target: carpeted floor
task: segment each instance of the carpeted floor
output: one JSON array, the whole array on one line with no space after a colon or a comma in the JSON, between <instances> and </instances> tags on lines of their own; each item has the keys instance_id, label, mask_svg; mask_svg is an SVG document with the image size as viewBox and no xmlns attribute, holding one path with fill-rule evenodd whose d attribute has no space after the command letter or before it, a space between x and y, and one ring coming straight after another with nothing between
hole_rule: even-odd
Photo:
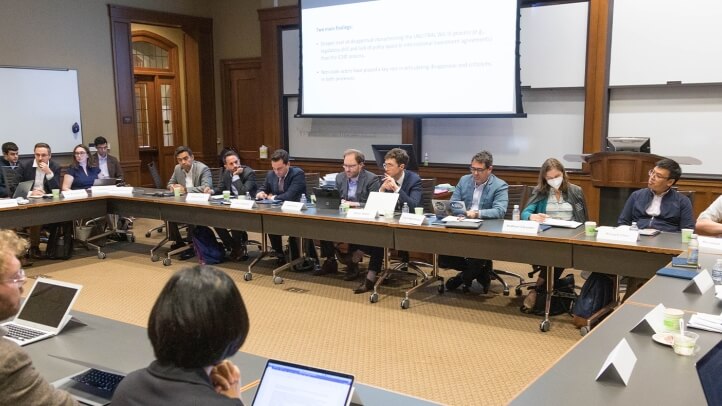
<instances>
[{"instance_id":1,"label":"carpeted floor","mask_svg":"<svg viewBox=\"0 0 722 406\"><path fill-rule=\"evenodd\" d=\"M539 331L540 317L520 314L521 298L501 296L501 285L493 282L490 294L451 292L439 295L435 284L412 296L410 309L400 309L401 292L400 288L382 288L379 302L371 305L368 294L354 295L350 290L359 282L344 282L341 274L328 277L314 277L306 273L286 273L284 284L274 285L271 277L272 259L255 267L253 281L245 282L243 276L249 262L239 263L228 262L218 266L236 281L250 312L251 332L241 351L351 373L361 382L451 405L504 404L553 363L581 337L567 315L553 317L551 331L544 333ZM144 233L158 221L139 219L135 221L136 243L114 242L106 246L107 259L100 261L93 252L77 247L73 259L66 261L38 261L26 270L31 278L40 275L82 284L84 288L74 307L78 310L145 327L150 309L163 284L173 272L193 262L174 259L169 267L149 260L149 248L162 237L156 234L146 239ZM531 269L528 265L496 262L495 267L525 274ZM443 271L444 276L452 276L455 271Z\"/></svg>"}]
</instances>

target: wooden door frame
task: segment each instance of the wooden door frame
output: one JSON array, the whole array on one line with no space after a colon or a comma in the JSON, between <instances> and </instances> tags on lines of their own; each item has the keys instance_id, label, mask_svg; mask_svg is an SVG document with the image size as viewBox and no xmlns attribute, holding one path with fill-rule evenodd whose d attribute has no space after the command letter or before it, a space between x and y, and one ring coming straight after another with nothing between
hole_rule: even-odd
<instances>
[{"instance_id":1,"label":"wooden door frame","mask_svg":"<svg viewBox=\"0 0 722 406\"><path fill-rule=\"evenodd\" d=\"M195 158L202 161L216 160L216 123L212 19L171 13L112 5L108 5L111 25L111 37L115 79L119 155L128 183L140 184L140 159L135 135L134 76L132 57L132 41L131 24L136 23L180 28L184 34L186 92L187 144L194 152Z\"/></svg>"}]
</instances>

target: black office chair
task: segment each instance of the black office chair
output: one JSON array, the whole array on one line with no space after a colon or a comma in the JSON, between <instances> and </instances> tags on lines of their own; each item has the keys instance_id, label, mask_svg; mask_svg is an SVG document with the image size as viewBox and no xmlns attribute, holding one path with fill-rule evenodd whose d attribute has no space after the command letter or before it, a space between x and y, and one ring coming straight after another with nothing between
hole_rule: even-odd
<instances>
[{"instance_id":1,"label":"black office chair","mask_svg":"<svg viewBox=\"0 0 722 406\"><path fill-rule=\"evenodd\" d=\"M508 220L512 219L514 205L518 205L520 210L523 210L529 195L529 188L525 185L508 185L508 204L504 219ZM515 289L516 296L521 296L522 292L522 287L526 285L524 278L515 273L497 269L491 269L490 274L491 278L499 281L503 287L503 296L509 296L509 286L505 280L501 278L501 275L509 276L520 279Z\"/></svg>"},{"instance_id":2,"label":"black office chair","mask_svg":"<svg viewBox=\"0 0 722 406\"><path fill-rule=\"evenodd\" d=\"M307 185L306 193L307 201L311 203L311 198L314 194L314 188L318 188L320 184L320 173L305 173L306 187Z\"/></svg>"},{"instance_id":3,"label":"black office chair","mask_svg":"<svg viewBox=\"0 0 722 406\"><path fill-rule=\"evenodd\" d=\"M212 178L212 188L215 194L219 194L222 192L221 187L221 177L224 170L224 168L222 167L211 167L213 168L209 168L211 172Z\"/></svg>"},{"instance_id":4,"label":"black office chair","mask_svg":"<svg viewBox=\"0 0 722 406\"><path fill-rule=\"evenodd\" d=\"M157 189L165 189L163 184L155 162L149 162L147 165L149 172L154 183L154 187ZM160 225L152 228L145 233L146 238L150 238L153 231L155 231L159 233L163 233L165 229L165 223Z\"/></svg>"}]
</instances>

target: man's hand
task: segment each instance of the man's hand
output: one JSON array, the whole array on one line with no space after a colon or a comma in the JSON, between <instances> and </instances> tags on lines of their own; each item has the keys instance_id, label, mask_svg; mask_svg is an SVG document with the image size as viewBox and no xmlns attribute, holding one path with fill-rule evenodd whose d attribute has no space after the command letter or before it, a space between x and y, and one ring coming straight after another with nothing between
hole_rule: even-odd
<instances>
[{"instance_id":1,"label":"man's hand","mask_svg":"<svg viewBox=\"0 0 722 406\"><path fill-rule=\"evenodd\" d=\"M32 196L42 196L45 194L43 189L33 189L30 194Z\"/></svg>"},{"instance_id":2,"label":"man's hand","mask_svg":"<svg viewBox=\"0 0 722 406\"><path fill-rule=\"evenodd\" d=\"M467 211L466 212L466 218L473 219L478 218L479 216L479 211L477 210L472 209Z\"/></svg>"},{"instance_id":3,"label":"man's hand","mask_svg":"<svg viewBox=\"0 0 722 406\"><path fill-rule=\"evenodd\" d=\"M216 392L224 395L230 398L240 398L240 372L237 366L235 366L230 360L225 360L213 367L210 373L210 378Z\"/></svg>"},{"instance_id":4,"label":"man's hand","mask_svg":"<svg viewBox=\"0 0 722 406\"><path fill-rule=\"evenodd\" d=\"M256 194L256 199L266 199L268 196L265 192L261 191Z\"/></svg>"},{"instance_id":5,"label":"man's hand","mask_svg":"<svg viewBox=\"0 0 722 406\"><path fill-rule=\"evenodd\" d=\"M38 162L38 169L39 169L44 173L47 175L53 174L52 173L52 171L47 163L46 163L42 161Z\"/></svg>"},{"instance_id":6,"label":"man's hand","mask_svg":"<svg viewBox=\"0 0 722 406\"><path fill-rule=\"evenodd\" d=\"M383 191L391 191L395 192L397 188L396 182L391 176L387 175L385 175L384 179L383 177L383 182L380 188Z\"/></svg>"},{"instance_id":7,"label":"man's hand","mask_svg":"<svg viewBox=\"0 0 722 406\"><path fill-rule=\"evenodd\" d=\"M212 194L213 190L209 187L207 186L203 189L203 193L210 194Z\"/></svg>"}]
</instances>

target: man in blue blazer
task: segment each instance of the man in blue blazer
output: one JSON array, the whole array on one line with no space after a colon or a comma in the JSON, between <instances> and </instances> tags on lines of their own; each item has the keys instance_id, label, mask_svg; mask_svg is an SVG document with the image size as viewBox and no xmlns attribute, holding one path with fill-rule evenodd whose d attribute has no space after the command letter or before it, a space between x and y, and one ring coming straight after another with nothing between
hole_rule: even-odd
<instances>
[{"instance_id":1,"label":"man in blue blazer","mask_svg":"<svg viewBox=\"0 0 722 406\"><path fill-rule=\"evenodd\" d=\"M289 201L300 201L302 194L306 194L306 183L304 171L300 168L291 166L289 162L289 156L288 152L282 149L277 149L271 156L271 163L272 169L268 173L264 184L256 195L256 199L267 199ZM269 235L272 247L278 256L278 266L283 265L286 261L283 255L282 236L278 235ZM298 255L298 241L296 237L289 237L289 246L291 257L294 260Z\"/></svg>"},{"instance_id":2,"label":"man in blue blazer","mask_svg":"<svg viewBox=\"0 0 722 406\"><path fill-rule=\"evenodd\" d=\"M466 217L470 218L493 219L499 219L504 218L508 204L508 184L497 177L492 173L493 167L493 155L487 151L481 151L472 158L469 169L471 173L461 177L450 200L455 201L463 201L467 209ZM447 290L454 290L463 284L466 288L470 287L475 278L480 283L485 293L488 291L490 283L490 272L493 268L492 260L441 255L439 259L440 266L447 268L452 268L460 271L458 275L447 280L446 285Z\"/></svg>"},{"instance_id":3,"label":"man in blue blazer","mask_svg":"<svg viewBox=\"0 0 722 406\"><path fill-rule=\"evenodd\" d=\"M412 213L415 207L421 207L422 201L422 185L421 178L415 173L405 169L409 161L409 156L403 149L395 148L387 152L384 165L385 175L381 182L379 192L392 193L397 193L399 197L397 203L397 209L400 209L406 202L409 208ZM373 290L378 272L380 272L383 261L384 250L380 247L366 247L365 251L370 255L367 277L358 287L354 289L354 293L359 294Z\"/></svg>"}]
</instances>

